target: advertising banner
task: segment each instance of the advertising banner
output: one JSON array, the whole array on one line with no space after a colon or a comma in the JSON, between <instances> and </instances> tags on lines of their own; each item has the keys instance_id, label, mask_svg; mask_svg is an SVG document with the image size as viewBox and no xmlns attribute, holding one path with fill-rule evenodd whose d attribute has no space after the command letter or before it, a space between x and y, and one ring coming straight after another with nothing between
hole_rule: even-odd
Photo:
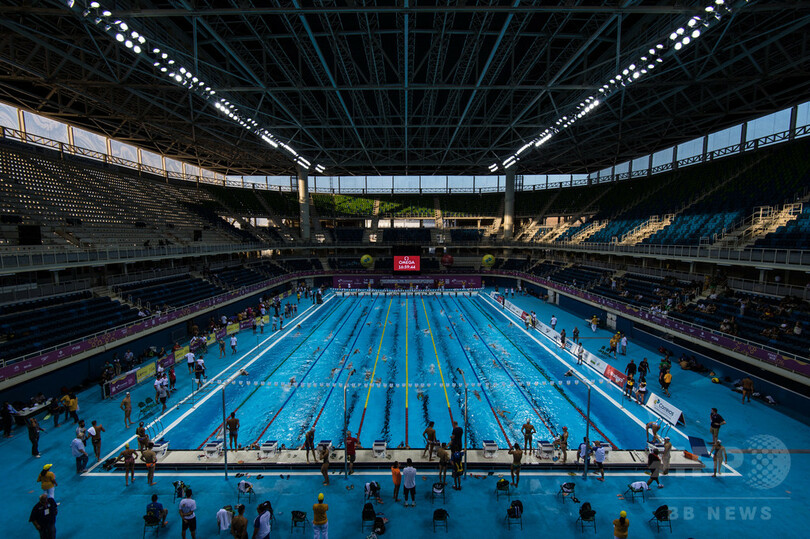
<instances>
[{"instance_id":1,"label":"advertising banner","mask_svg":"<svg viewBox=\"0 0 810 539\"><path fill-rule=\"evenodd\" d=\"M236 333L239 331L240 327L239 323L234 323L232 324L228 324L226 327L226 333L229 335Z\"/></svg>"},{"instance_id":2,"label":"advertising banner","mask_svg":"<svg viewBox=\"0 0 810 539\"><path fill-rule=\"evenodd\" d=\"M108 396L112 397L121 392L137 384L137 378L136 371L132 370L114 379L108 383Z\"/></svg>"},{"instance_id":3,"label":"advertising banner","mask_svg":"<svg viewBox=\"0 0 810 539\"><path fill-rule=\"evenodd\" d=\"M216 341L216 334L213 332L212 332L207 335L207 345L210 345L215 343Z\"/></svg>"},{"instance_id":4,"label":"advertising banner","mask_svg":"<svg viewBox=\"0 0 810 539\"><path fill-rule=\"evenodd\" d=\"M173 365L178 361L173 354L168 354L158 360L158 364L164 369L167 369Z\"/></svg>"},{"instance_id":5,"label":"advertising banner","mask_svg":"<svg viewBox=\"0 0 810 539\"><path fill-rule=\"evenodd\" d=\"M622 372L616 369L610 365L606 365L605 369L604 374L609 380L619 387L623 388L626 381L626 375Z\"/></svg>"},{"instance_id":6,"label":"advertising banner","mask_svg":"<svg viewBox=\"0 0 810 539\"><path fill-rule=\"evenodd\" d=\"M394 271L420 271L420 256L410 255L404 256L393 256L394 266Z\"/></svg>"},{"instance_id":7,"label":"advertising banner","mask_svg":"<svg viewBox=\"0 0 810 539\"><path fill-rule=\"evenodd\" d=\"M156 371L156 367L155 363L150 363L143 366L136 371L137 384L146 379L155 375Z\"/></svg>"},{"instance_id":8,"label":"advertising banner","mask_svg":"<svg viewBox=\"0 0 810 539\"><path fill-rule=\"evenodd\" d=\"M174 357L176 362L181 360L183 358L189 353L190 349L188 345L187 345L180 348L174 352Z\"/></svg>"},{"instance_id":9,"label":"advertising banner","mask_svg":"<svg viewBox=\"0 0 810 539\"><path fill-rule=\"evenodd\" d=\"M679 423L684 424L686 423L681 410L665 400L654 393L650 393L645 406L670 424L675 425Z\"/></svg>"},{"instance_id":10,"label":"advertising banner","mask_svg":"<svg viewBox=\"0 0 810 539\"><path fill-rule=\"evenodd\" d=\"M239 324L239 328L240 330L252 328L253 324L253 323L252 319L248 319L246 320L241 320Z\"/></svg>"}]
</instances>

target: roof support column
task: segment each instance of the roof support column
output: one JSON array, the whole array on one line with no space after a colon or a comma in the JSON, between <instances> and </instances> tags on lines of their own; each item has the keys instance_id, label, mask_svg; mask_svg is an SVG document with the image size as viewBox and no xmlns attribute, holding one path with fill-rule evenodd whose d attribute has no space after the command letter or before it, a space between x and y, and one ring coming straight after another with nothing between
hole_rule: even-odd
<instances>
[{"instance_id":1,"label":"roof support column","mask_svg":"<svg viewBox=\"0 0 810 539\"><path fill-rule=\"evenodd\" d=\"M513 167L506 171L505 180L505 195L504 206L503 229L503 237L505 240L512 239L514 228L514 210L515 188L515 168Z\"/></svg>"},{"instance_id":2,"label":"roof support column","mask_svg":"<svg viewBox=\"0 0 810 539\"><path fill-rule=\"evenodd\" d=\"M299 205L300 227L300 234L303 241L310 241L310 213L309 202L308 179L308 171L299 165L298 170L298 197Z\"/></svg>"}]
</instances>

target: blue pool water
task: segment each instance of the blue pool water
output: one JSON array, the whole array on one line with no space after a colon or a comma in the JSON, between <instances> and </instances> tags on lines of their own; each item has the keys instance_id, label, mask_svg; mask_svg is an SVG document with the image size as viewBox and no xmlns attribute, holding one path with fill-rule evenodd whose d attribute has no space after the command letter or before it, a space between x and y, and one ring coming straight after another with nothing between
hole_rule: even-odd
<instances>
[{"instance_id":1,"label":"blue pool water","mask_svg":"<svg viewBox=\"0 0 810 539\"><path fill-rule=\"evenodd\" d=\"M165 432L174 449L199 449L207 440L222 436L222 380L233 379L225 388L225 414L235 411L241 423L240 444L245 445L270 439L290 447L302 445L306 431L315 426L317 440L331 440L336 447L341 445L344 416L343 386L348 382L345 408L349 431L359 434L360 443L367 447L380 438L392 446L423 447L423 430L433 420L440 439L448 442L453 419L463 425L465 388L468 401L469 444L479 448L484 440L493 440L502 448L523 440L520 428L528 418L538 430L534 440L552 439L568 425L572 446L585 435L587 398L585 386L565 376L570 355L533 336L498 312L498 307L483 296L378 296L331 296L299 325L264 339L238 365L222 373L208 391L215 393L204 399ZM643 429L596 390L591 397L591 438L606 440L620 448L642 447ZM248 375L235 374L242 367Z\"/></svg>"}]
</instances>

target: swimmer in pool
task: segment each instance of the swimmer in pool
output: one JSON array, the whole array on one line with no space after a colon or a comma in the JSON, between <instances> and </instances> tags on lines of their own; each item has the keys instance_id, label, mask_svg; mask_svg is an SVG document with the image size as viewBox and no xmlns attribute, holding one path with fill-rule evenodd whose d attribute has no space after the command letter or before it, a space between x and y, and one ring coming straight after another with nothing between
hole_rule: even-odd
<instances>
[{"instance_id":1,"label":"swimmer in pool","mask_svg":"<svg viewBox=\"0 0 810 539\"><path fill-rule=\"evenodd\" d=\"M476 398L480 401L481 399L480 393L476 390L474 390L473 393Z\"/></svg>"},{"instance_id":2,"label":"swimmer in pool","mask_svg":"<svg viewBox=\"0 0 810 539\"><path fill-rule=\"evenodd\" d=\"M247 371L245 369L241 369L239 372L240 375L243 376L247 376L249 375Z\"/></svg>"},{"instance_id":3,"label":"swimmer in pool","mask_svg":"<svg viewBox=\"0 0 810 539\"><path fill-rule=\"evenodd\" d=\"M430 374L435 374L435 367L432 363L429 367L429 370Z\"/></svg>"}]
</instances>

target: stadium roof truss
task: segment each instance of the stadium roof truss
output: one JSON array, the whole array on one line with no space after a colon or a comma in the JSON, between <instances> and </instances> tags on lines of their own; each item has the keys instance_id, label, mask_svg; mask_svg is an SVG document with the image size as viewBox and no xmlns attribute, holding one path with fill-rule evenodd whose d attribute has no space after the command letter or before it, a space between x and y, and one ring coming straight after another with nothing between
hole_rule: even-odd
<instances>
[{"instance_id":1,"label":"stadium roof truss","mask_svg":"<svg viewBox=\"0 0 810 539\"><path fill-rule=\"evenodd\" d=\"M459 1L448 4L399 0L396 4L366 1L277 2L168 0L159 2L7 0L0 9L0 100L143 148L225 174L262 175L295 174L298 156L334 175L481 174L531 142L628 65L693 17L704 17L708 0L671 3L621 0L607 2ZM521 155L516 170L525 174L587 172L601 169L803 101L810 86L810 1L729 1L734 9L678 54L672 54L638 82L618 89L582 120L561 130L539 148ZM195 75L211 92L165 77L162 53ZM145 39L139 53L116 37L120 20Z\"/></svg>"}]
</instances>

